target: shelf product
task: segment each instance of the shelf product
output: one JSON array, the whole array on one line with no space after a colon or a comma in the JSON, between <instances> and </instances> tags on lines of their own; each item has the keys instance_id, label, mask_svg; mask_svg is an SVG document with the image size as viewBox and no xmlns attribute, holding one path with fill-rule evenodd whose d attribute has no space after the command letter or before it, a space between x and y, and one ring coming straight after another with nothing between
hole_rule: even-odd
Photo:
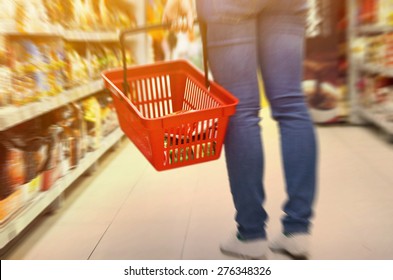
<instances>
[{"instance_id":1,"label":"shelf product","mask_svg":"<svg viewBox=\"0 0 393 280\"><path fill-rule=\"evenodd\" d=\"M387 0L363 0L359 1L349 0L349 25L348 32L350 45L349 52L351 60L350 75L350 87L352 106L352 113L351 120L356 123L367 122L372 123L378 126L391 138L393 135L393 22L393 1Z\"/></svg>"},{"instance_id":2,"label":"shelf product","mask_svg":"<svg viewBox=\"0 0 393 280\"><path fill-rule=\"evenodd\" d=\"M348 98L346 84L347 77L346 73L347 67L347 58L345 48L346 41L345 38L345 11L346 7L345 2L332 0L308 0L310 9L308 10L307 17L304 66L304 73L303 88L306 98L311 116L314 122L319 123L325 123L340 122L346 119L348 115L347 104Z\"/></svg>"}]
</instances>

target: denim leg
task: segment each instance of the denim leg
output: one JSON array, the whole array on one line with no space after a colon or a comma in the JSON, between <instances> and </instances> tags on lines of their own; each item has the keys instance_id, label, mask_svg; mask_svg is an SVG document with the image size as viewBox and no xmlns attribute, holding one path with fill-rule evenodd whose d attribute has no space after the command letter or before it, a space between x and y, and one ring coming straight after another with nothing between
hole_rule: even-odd
<instances>
[{"instance_id":1,"label":"denim leg","mask_svg":"<svg viewBox=\"0 0 393 280\"><path fill-rule=\"evenodd\" d=\"M260 132L259 119L260 102L257 75L256 36L256 17L249 19L243 19L235 24L219 20L207 21L207 36L209 65L215 81L225 88L239 99L236 114L230 118L225 141L225 151L227 167L231 190L236 211L235 219L238 226L238 231L244 239L265 238L265 222L268 216L262 206L264 199L264 194L262 182L263 178L263 152Z\"/></svg>"},{"instance_id":2,"label":"denim leg","mask_svg":"<svg viewBox=\"0 0 393 280\"><path fill-rule=\"evenodd\" d=\"M276 6L275 10L266 11L260 15L258 22L259 36L259 59L264 80L266 94L270 104L273 118L278 122L280 130L282 154L288 198L284 206L283 229L284 233L308 232L312 213L312 205L314 200L316 183L316 164L317 156L316 137L313 124L310 118L301 88L304 39L304 17L298 12L281 10Z\"/></svg>"}]
</instances>

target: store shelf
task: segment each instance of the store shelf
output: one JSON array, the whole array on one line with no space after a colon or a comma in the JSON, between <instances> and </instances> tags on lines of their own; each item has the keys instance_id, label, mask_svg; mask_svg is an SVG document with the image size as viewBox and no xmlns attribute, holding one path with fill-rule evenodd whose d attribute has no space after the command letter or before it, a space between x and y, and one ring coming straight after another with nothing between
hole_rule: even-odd
<instances>
[{"instance_id":1,"label":"store shelf","mask_svg":"<svg viewBox=\"0 0 393 280\"><path fill-rule=\"evenodd\" d=\"M393 77L393 67L385 67L377 65L371 64L360 64L358 67L359 70L372 74L377 74L382 75L388 77Z\"/></svg>"},{"instance_id":2,"label":"store shelf","mask_svg":"<svg viewBox=\"0 0 393 280\"><path fill-rule=\"evenodd\" d=\"M4 23L0 26L0 35L7 36L36 36L40 37L43 36L48 37L46 36L53 37L62 37L64 33L62 26L52 25L48 23L35 23L31 27L27 26L27 29L22 32L18 30L17 25L15 21L9 21Z\"/></svg>"},{"instance_id":3,"label":"store shelf","mask_svg":"<svg viewBox=\"0 0 393 280\"><path fill-rule=\"evenodd\" d=\"M1 25L0 28L0 35L7 36L22 36L45 37L58 37L67 41L106 42L115 42L119 40L119 32L103 31L92 31L70 30L65 29L62 27L57 25L53 25L46 23L40 24L36 24L31 28L23 31L19 31L15 22L11 21Z\"/></svg>"},{"instance_id":4,"label":"store shelf","mask_svg":"<svg viewBox=\"0 0 393 280\"><path fill-rule=\"evenodd\" d=\"M63 36L64 39L68 41L80 41L85 42L83 41L92 42L110 42L114 41L115 42L119 40L119 32L93 32L79 31L65 30Z\"/></svg>"},{"instance_id":5,"label":"store shelf","mask_svg":"<svg viewBox=\"0 0 393 280\"><path fill-rule=\"evenodd\" d=\"M81 161L76 168L72 170L65 176L58 180L52 188L47 191L39 193L32 201L16 213L6 222L0 226L0 249L4 248L5 246L17 236L37 217L61 195L68 187L94 164L106 152L115 144L120 140L124 133L118 128L103 140L101 147L97 150L86 155Z\"/></svg>"},{"instance_id":6,"label":"store shelf","mask_svg":"<svg viewBox=\"0 0 393 280\"><path fill-rule=\"evenodd\" d=\"M384 33L393 32L393 26L377 25L364 25L356 28L358 34L370 35Z\"/></svg>"},{"instance_id":7,"label":"store shelf","mask_svg":"<svg viewBox=\"0 0 393 280\"><path fill-rule=\"evenodd\" d=\"M38 102L34 102L20 107L15 106L11 106L0 108L0 131L2 131L19 124L51 111L65 105L69 103L88 96L97 92L104 89L103 81L100 79L77 87L66 91L56 96L44 98L44 99Z\"/></svg>"},{"instance_id":8,"label":"store shelf","mask_svg":"<svg viewBox=\"0 0 393 280\"><path fill-rule=\"evenodd\" d=\"M371 110L363 108L359 108L358 111L361 117L365 119L367 121L374 124L382 129L387 133L392 136L393 136L393 123L391 122L386 121L385 116L384 114L372 112Z\"/></svg>"},{"instance_id":9,"label":"store shelf","mask_svg":"<svg viewBox=\"0 0 393 280\"><path fill-rule=\"evenodd\" d=\"M87 171L90 171L94 165L105 152L118 142L124 133L119 128L105 138L99 149L93 152L89 153L81 160L76 168L72 170L65 176L58 180L50 190L38 193L31 201L22 207L15 211L9 210L14 213L6 217L6 221L0 224L0 248L1 250L12 240L28 227L28 225L49 207L56 203L63 192L76 180ZM81 44L81 48L87 47L89 43L116 43L119 39L119 31L115 29L110 32L102 32L75 30L68 30L58 25L54 25L47 23L33 22L30 24L24 23L25 30L21 33L15 19L0 19L0 36L4 36L6 40L14 40L20 38L30 37L34 40L43 38L51 40L55 40L63 43L65 42L86 43L86 45ZM56 96L50 97L46 97L39 101L22 106L16 106L0 107L0 131L2 131L37 117L75 101L91 95L104 89L103 81L99 79L63 92ZM130 45L137 62L141 64L146 64L148 56L147 39L147 34L138 34L140 35L128 38L132 43ZM145 21L145 1L127 0L133 6L136 22L142 26ZM88 48L86 50L86 56L88 59L91 54ZM109 29L115 26L108 26ZM22 199L27 200L24 196Z\"/></svg>"}]
</instances>

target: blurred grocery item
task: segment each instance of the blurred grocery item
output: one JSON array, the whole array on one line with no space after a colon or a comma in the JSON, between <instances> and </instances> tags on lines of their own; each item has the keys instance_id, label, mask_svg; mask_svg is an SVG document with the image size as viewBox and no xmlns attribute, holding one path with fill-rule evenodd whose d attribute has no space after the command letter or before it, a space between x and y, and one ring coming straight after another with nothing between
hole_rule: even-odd
<instances>
[{"instance_id":1,"label":"blurred grocery item","mask_svg":"<svg viewBox=\"0 0 393 280\"><path fill-rule=\"evenodd\" d=\"M95 97L90 97L82 101L83 110L84 114L84 119L87 125L88 143L88 150L90 151L98 149L100 146L102 134L102 125L101 112L101 108L99 103Z\"/></svg>"},{"instance_id":2,"label":"blurred grocery item","mask_svg":"<svg viewBox=\"0 0 393 280\"><path fill-rule=\"evenodd\" d=\"M348 116L348 105L349 97L346 89L347 79L347 69L346 32L346 1L324 0L308 0L310 8L307 15L307 30L305 48L305 57L303 63L304 67L303 90L306 96L312 119L316 123L322 123L343 122Z\"/></svg>"}]
</instances>

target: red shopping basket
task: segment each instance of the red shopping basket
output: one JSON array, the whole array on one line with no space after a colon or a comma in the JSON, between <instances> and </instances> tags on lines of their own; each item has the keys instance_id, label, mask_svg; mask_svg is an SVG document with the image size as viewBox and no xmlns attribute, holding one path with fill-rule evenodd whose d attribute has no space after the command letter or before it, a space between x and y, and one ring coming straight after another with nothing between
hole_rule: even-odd
<instances>
[{"instance_id":1,"label":"red shopping basket","mask_svg":"<svg viewBox=\"0 0 393 280\"><path fill-rule=\"evenodd\" d=\"M166 170L175 168L218 159L220 156L229 117L235 113L235 108L238 100L223 88L214 82L210 82L209 86L205 85L205 75L186 61L182 60L156 63L149 65L126 67L124 51L124 37L126 33L133 33L159 27L143 27L123 32L121 38L123 57L123 69L116 69L107 71L102 74L106 87L112 95L121 129L154 167L158 171Z\"/></svg>"}]
</instances>

